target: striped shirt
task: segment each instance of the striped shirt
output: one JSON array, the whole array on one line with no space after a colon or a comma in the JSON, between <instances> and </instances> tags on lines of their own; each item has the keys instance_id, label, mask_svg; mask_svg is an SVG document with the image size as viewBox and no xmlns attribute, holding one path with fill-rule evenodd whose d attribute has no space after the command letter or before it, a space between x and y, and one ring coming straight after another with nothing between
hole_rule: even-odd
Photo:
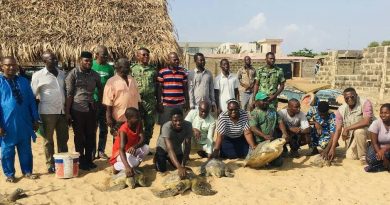
<instances>
[{"instance_id":1,"label":"striped shirt","mask_svg":"<svg viewBox=\"0 0 390 205\"><path fill-rule=\"evenodd\" d=\"M240 115L239 119L237 123L234 123L230 118L227 111L221 113L218 118L217 132L222 135L226 137L235 138L241 137L246 130L250 129L248 117L247 112L241 109L240 110Z\"/></svg>"},{"instance_id":2,"label":"striped shirt","mask_svg":"<svg viewBox=\"0 0 390 205\"><path fill-rule=\"evenodd\" d=\"M157 81L162 84L163 105L180 105L185 103L185 99L184 88L187 81L187 75L183 68L179 68L178 70L174 70L169 68L164 68L160 70L158 74Z\"/></svg>"}]
</instances>

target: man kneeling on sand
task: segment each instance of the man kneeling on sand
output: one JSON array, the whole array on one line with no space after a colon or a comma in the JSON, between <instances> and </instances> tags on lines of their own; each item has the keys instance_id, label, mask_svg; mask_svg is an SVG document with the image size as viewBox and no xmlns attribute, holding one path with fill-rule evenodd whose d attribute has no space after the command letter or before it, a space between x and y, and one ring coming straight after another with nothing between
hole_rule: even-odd
<instances>
[{"instance_id":1,"label":"man kneeling on sand","mask_svg":"<svg viewBox=\"0 0 390 205\"><path fill-rule=\"evenodd\" d=\"M124 169L127 177L130 177L134 175L134 168L139 166L149 151L149 146L144 144L144 138L142 124L140 120L140 112L135 108L131 107L126 109L125 114L127 121L119 128L117 136L115 137L112 154L110 162L113 166L114 175L115 174Z\"/></svg>"},{"instance_id":2,"label":"man kneeling on sand","mask_svg":"<svg viewBox=\"0 0 390 205\"><path fill-rule=\"evenodd\" d=\"M332 145L326 157L331 160L335 157L335 150L339 137L342 136L342 138L347 144L346 158L358 160L361 160L362 163L365 163L365 158L367 150L367 130L373 119L373 111L371 102L369 100L360 98L357 94L354 88L348 88L344 90L343 94L345 101L343 105L339 107L335 114L336 116L336 130L334 136L334 140L332 140Z\"/></svg>"},{"instance_id":3,"label":"man kneeling on sand","mask_svg":"<svg viewBox=\"0 0 390 205\"><path fill-rule=\"evenodd\" d=\"M199 156L203 158L209 157L212 153L213 145L213 139L215 128L215 124L216 126L215 120L210 113L210 104L206 101L200 101L198 109L194 109L189 112L186 117L185 120L192 123L193 130L194 136L191 143L193 152L195 149Z\"/></svg>"},{"instance_id":4,"label":"man kneeling on sand","mask_svg":"<svg viewBox=\"0 0 390 205\"><path fill-rule=\"evenodd\" d=\"M193 136L192 126L190 122L184 120L182 110L178 108L174 108L171 112L171 117L170 121L166 122L161 129L161 133L157 141L157 145L156 152L154 160L156 169L159 172L163 172L167 171L167 160L176 168L178 169L178 173L181 177L185 177L186 173L185 165L189 157L191 146L191 139ZM184 142L184 155L182 148Z\"/></svg>"},{"instance_id":5,"label":"man kneeling on sand","mask_svg":"<svg viewBox=\"0 0 390 205\"><path fill-rule=\"evenodd\" d=\"M310 131L310 127L305 114L300 111L300 103L297 99L293 98L288 101L288 107L285 109L283 109L278 112L279 116L282 120L287 128L286 131L281 130L287 136L286 140L290 145L290 157L299 157L298 151L301 145L310 143L310 137L309 133Z\"/></svg>"},{"instance_id":6,"label":"man kneeling on sand","mask_svg":"<svg viewBox=\"0 0 390 205\"><path fill-rule=\"evenodd\" d=\"M256 143L260 143L266 140L272 140L276 139L275 127L280 126L284 126L284 125L273 106L269 106L268 100L268 96L263 92L258 92L255 97L255 109L250 113L250 117L249 124L254 135ZM280 156L274 160L270 164L271 166L275 166L279 167L283 165L283 160L282 156ZM282 129L284 128L279 128Z\"/></svg>"}]
</instances>

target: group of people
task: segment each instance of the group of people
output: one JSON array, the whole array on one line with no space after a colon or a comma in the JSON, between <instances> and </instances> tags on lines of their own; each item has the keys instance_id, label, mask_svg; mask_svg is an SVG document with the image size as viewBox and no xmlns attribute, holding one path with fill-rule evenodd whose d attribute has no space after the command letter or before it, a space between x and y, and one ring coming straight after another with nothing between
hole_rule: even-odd
<instances>
[{"instance_id":1,"label":"group of people","mask_svg":"<svg viewBox=\"0 0 390 205\"><path fill-rule=\"evenodd\" d=\"M312 154L319 154L317 146L321 147L321 155L328 160L333 160L340 135L348 143L347 157L367 161L366 171L378 171L388 169L390 156L390 104L384 104L380 111L380 119L374 120L372 106L370 101L359 97L353 88L346 88L343 93L345 102L335 113L330 112L328 103L315 100L308 113L301 112L299 99L290 99L287 108L277 111L277 96L284 90L285 80L283 70L275 66L275 55L271 52L266 54L266 65L256 69L251 65L251 59L248 55L244 59L244 66L235 74L231 73L229 61L225 58L220 61L221 73L214 78L211 72L205 68L205 56L199 52L194 55L195 69L187 70L181 67L178 55L173 52L168 55L167 67L158 70L149 64L150 52L147 48L139 48L135 54L137 61L133 66L127 58L119 58L112 67L108 62L108 49L103 46L98 46L93 54L86 51L81 52L78 66L67 73L58 68L58 59L52 51L43 52L42 59L46 67L32 75L31 83L19 74L17 61L12 57L4 57L1 62L2 74L0 78L0 133L2 166L7 182L15 182L14 157L17 149L22 172L25 177L34 179L38 177L32 173L33 158L31 147L31 140L35 141L35 132L39 129L43 139L47 170L50 174L55 172L53 155L54 151L53 135L56 131L58 152L68 152L68 126L73 126L75 151L80 154L80 169L89 170L98 167L93 162L95 158L108 159L115 173L124 170L127 176L132 176L135 169L150 152L149 142L153 134L156 113L158 113L158 122L161 126L153 160L157 171L166 172L168 161L183 176L192 149L202 158L243 158L261 142L283 137L291 149L289 154L286 145L282 155L269 164L273 166L281 166L285 156L298 157L300 145L309 144ZM104 153L109 129L114 139L111 157ZM96 147L96 137L97 127L99 127L99 140ZM367 146L368 135L372 142Z\"/></svg>"}]
</instances>

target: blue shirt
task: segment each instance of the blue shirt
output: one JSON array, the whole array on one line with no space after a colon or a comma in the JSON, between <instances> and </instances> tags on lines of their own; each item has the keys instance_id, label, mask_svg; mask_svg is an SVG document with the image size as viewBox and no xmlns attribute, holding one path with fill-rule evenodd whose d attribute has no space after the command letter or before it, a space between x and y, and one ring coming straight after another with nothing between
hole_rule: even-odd
<instances>
[{"instance_id":1,"label":"blue shirt","mask_svg":"<svg viewBox=\"0 0 390 205\"><path fill-rule=\"evenodd\" d=\"M0 76L0 125L5 131L5 136L0 139L5 143L10 144L17 144L20 140L24 140L31 137L35 141L36 136L33 129L33 122L39 120L39 117L33 93L28 80L22 77L15 76L15 79L8 79L4 76Z\"/></svg>"}]
</instances>

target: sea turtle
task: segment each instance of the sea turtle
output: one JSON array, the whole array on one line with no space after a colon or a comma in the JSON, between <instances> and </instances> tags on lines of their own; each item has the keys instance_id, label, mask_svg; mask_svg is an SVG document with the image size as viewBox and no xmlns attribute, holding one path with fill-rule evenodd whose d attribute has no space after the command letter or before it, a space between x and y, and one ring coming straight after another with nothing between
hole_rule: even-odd
<instances>
[{"instance_id":1,"label":"sea turtle","mask_svg":"<svg viewBox=\"0 0 390 205\"><path fill-rule=\"evenodd\" d=\"M17 204L16 201L17 200L22 198L27 197L27 196L22 189L18 188L15 191L8 195L4 195L0 194L0 205L10 205Z\"/></svg>"},{"instance_id":2,"label":"sea turtle","mask_svg":"<svg viewBox=\"0 0 390 205\"><path fill-rule=\"evenodd\" d=\"M211 159L203 164L200 169L201 173L201 175L206 176L214 176L219 178L222 177L233 177L234 175L234 174L225 163L220 160L216 159Z\"/></svg>"},{"instance_id":3,"label":"sea turtle","mask_svg":"<svg viewBox=\"0 0 390 205\"><path fill-rule=\"evenodd\" d=\"M245 166L253 168L258 168L262 167L266 165L275 159L280 156L283 150L283 146L286 142L287 141L283 138L279 138L272 141L267 140L258 144L256 148L249 153L246 159L246 164Z\"/></svg>"},{"instance_id":4,"label":"sea turtle","mask_svg":"<svg viewBox=\"0 0 390 205\"><path fill-rule=\"evenodd\" d=\"M132 177L126 177L124 170L123 170L117 174L111 177L111 186L105 191L118 191L126 188L129 187L132 189L134 189L137 185L142 187L146 187L147 186L146 181L146 179L143 173L139 170L134 169L135 173L136 174Z\"/></svg>"},{"instance_id":5,"label":"sea turtle","mask_svg":"<svg viewBox=\"0 0 390 205\"><path fill-rule=\"evenodd\" d=\"M152 192L156 197L163 198L171 197L179 194L183 194L185 191L190 190L195 193L195 194L204 196L213 195L217 193L217 192L211 189L211 185L205 181L206 180L196 176L191 170L187 170L187 175L185 179L180 179L180 178L177 171L175 171L166 176L163 182L163 186L167 189L161 190L152 190Z\"/></svg>"},{"instance_id":6,"label":"sea turtle","mask_svg":"<svg viewBox=\"0 0 390 205\"><path fill-rule=\"evenodd\" d=\"M324 159L320 154L316 154L318 155L313 156L313 160L309 163L314 166L318 167L322 168L320 167L328 166L328 167L332 165L332 162L329 160Z\"/></svg>"}]
</instances>

